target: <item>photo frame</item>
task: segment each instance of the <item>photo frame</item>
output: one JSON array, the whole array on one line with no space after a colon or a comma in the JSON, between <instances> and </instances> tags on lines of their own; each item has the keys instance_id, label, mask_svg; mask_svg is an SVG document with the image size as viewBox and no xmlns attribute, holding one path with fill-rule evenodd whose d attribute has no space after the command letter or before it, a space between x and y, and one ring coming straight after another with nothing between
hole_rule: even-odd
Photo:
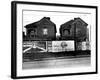
<instances>
[{"instance_id":1,"label":"photo frame","mask_svg":"<svg viewBox=\"0 0 100 80\"><path fill-rule=\"evenodd\" d=\"M96 6L80 5L64 4L50 3L32 2L16 1L12 1L11 4L11 78L15 79L24 78L35 78L42 77L63 76L71 75L92 74L96 74L98 70L97 69L97 34L98 14L98 7Z\"/></svg>"}]
</instances>

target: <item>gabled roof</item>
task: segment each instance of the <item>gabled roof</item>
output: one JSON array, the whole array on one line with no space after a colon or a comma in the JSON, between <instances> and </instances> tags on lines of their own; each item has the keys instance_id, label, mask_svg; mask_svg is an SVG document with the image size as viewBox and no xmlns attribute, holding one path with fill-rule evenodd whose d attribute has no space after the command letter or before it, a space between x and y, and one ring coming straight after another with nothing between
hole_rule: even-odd
<instances>
[{"instance_id":1,"label":"gabled roof","mask_svg":"<svg viewBox=\"0 0 100 80\"><path fill-rule=\"evenodd\" d=\"M79 17L78 18L74 18L74 20L75 22L80 21L82 22L84 26L85 26L89 25Z\"/></svg>"},{"instance_id":2,"label":"gabled roof","mask_svg":"<svg viewBox=\"0 0 100 80\"><path fill-rule=\"evenodd\" d=\"M36 25L38 22L39 21L32 23L31 23L23 27L28 28L36 28L38 26Z\"/></svg>"},{"instance_id":3,"label":"gabled roof","mask_svg":"<svg viewBox=\"0 0 100 80\"><path fill-rule=\"evenodd\" d=\"M62 24L60 28L63 29L63 28L70 29L72 27L68 25L71 25L74 21L75 20L71 20L67 22L66 22L63 24Z\"/></svg>"},{"instance_id":4,"label":"gabled roof","mask_svg":"<svg viewBox=\"0 0 100 80\"><path fill-rule=\"evenodd\" d=\"M78 17L79 18L74 18L74 20L69 20L71 21L65 22L65 23L61 25L60 29L70 29L71 27L72 26L68 26L78 21L80 21L84 24L83 25L87 26L88 24L80 18Z\"/></svg>"},{"instance_id":5,"label":"gabled roof","mask_svg":"<svg viewBox=\"0 0 100 80\"><path fill-rule=\"evenodd\" d=\"M37 25L41 24L46 25L46 24L49 25L54 25L52 26L56 25L50 20L50 17L44 17L39 21L38 21Z\"/></svg>"},{"instance_id":6,"label":"gabled roof","mask_svg":"<svg viewBox=\"0 0 100 80\"><path fill-rule=\"evenodd\" d=\"M39 25L41 24L44 25L46 24L55 26L55 25L50 19L50 17L43 17L42 19L36 22L26 25L25 28L35 28Z\"/></svg>"}]
</instances>

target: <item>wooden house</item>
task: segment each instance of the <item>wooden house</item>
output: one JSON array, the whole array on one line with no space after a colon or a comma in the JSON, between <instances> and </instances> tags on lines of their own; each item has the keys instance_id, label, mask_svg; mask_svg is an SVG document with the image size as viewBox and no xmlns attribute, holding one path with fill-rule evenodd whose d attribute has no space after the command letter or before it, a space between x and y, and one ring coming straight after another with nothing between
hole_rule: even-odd
<instances>
[{"instance_id":1,"label":"wooden house","mask_svg":"<svg viewBox=\"0 0 100 80\"><path fill-rule=\"evenodd\" d=\"M71 20L65 23L60 26L60 35L62 39L75 39L79 41L83 41L86 40L87 36L87 26L88 24L80 18L78 17L79 18L74 18L74 20Z\"/></svg>"},{"instance_id":2,"label":"wooden house","mask_svg":"<svg viewBox=\"0 0 100 80\"><path fill-rule=\"evenodd\" d=\"M26 36L28 40L52 40L56 39L56 25L51 21L49 17L43 17L42 19L36 22L29 24L25 26L26 30Z\"/></svg>"}]
</instances>

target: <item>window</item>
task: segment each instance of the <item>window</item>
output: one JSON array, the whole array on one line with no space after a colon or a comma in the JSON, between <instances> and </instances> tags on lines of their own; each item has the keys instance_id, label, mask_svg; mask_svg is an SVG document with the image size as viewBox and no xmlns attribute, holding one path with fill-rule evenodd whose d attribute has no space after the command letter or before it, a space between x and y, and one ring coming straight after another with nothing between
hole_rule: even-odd
<instances>
[{"instance_id":1,"label":"window","mask_svg":"<svg viewBox=\"0 0 100 80\"><path fill-rule=\"evenodd\" d=\"M48 34L48 30L49 29L45 28L43 30L43 35L47 35Z\"/></svg>"},{"instance_id":2,"label":"window","mask_svg":"<svg viewBox=\"0 0 100 80\"><path fill-rule=\"evenodd\" d=\"M36 29L32 30L30 33L31 37L35 37L37 32L36 33Z\"/></svg>"},{"instance_id":3,"label":"window","mask_svg":"<svg viewBox=\"0 0 100 80\"><path fill-rule=\"evenodd\" d=\"M70 34L70 30L65 29L64 31L64 35L69 35Z\"/></svg>"},{"instance_id":4,"label":"window","mask_svg":"<svg viewBox=\"0 0 100 80\"><path fill-rule=\"evenodd\" d=\"M31 30L31 35L34 35L35 33L34 29L32 32Z\"/></svg>"}]
</instances>

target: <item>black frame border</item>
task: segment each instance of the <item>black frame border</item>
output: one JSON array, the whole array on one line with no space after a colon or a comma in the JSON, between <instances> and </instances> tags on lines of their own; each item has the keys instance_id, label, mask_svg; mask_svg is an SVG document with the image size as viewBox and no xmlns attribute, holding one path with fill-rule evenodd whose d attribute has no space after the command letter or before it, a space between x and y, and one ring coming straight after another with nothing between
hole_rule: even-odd
<instances>
[{"instance_id":1,"label":"black frame border","mask_svg":"<svg viewBox=\"0 0 100 80\"><path fill-rule=\"evenodd\" d=\"M45 77L50 77L63 76L74 75L78 75L93 74L97 74L98 72L98 44L97 46L98 42L98 7L96 6L80 5L67 4L63 4L51 3L47 3L37 2L33 2L19 1L12 1L11 4L11 78L15 79L30 78L38 78L42 77L40 78ZM56 74L44 75L30 76L24 76L18 77L17 74L17 59L16 61L17 57L17 56L16 52L17 54L16 50L17 52L16 45L17 33L16 32L17 26L16 28L17 22L17 4L26 4L30 5L28 4L34 5L38 5L53 6L68 7L72 7L87 8L92 8L96 9L96 46L95 44L96 48L96 71L94 72L90 72L76 73L72 73L60 74Z\"/></svg>"}]
</instances>

